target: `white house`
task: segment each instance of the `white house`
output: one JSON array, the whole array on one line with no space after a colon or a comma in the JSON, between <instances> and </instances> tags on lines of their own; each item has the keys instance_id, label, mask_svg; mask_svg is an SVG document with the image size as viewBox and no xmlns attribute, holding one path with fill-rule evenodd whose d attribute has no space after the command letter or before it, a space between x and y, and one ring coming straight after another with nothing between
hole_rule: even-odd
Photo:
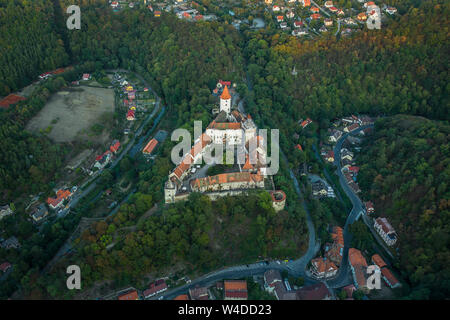
<instances>
[{"instance_id":1,"label":"white house","mask_svg":"<svg viewBox=\"0 0 450 320\"><path fill-rule=\"evenodd\" d=\"M397 236L395 231L386 218L377 218L374 223L374 227L383 240L389 245L387 246L391 246L395 244L397 240Z\"/></svg>"}]
</instances>

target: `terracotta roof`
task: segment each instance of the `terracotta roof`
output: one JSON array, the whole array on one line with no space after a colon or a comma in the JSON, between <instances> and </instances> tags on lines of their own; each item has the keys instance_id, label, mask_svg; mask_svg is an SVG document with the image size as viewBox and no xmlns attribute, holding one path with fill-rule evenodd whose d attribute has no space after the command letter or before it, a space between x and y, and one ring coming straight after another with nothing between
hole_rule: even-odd
<instances>
[{"instance_id":1,"label":"terracotta roof","mask_svg":"<svg viewBox=\"0 0 450 320\"><path fill-rule=\"evenodd\" d=\"M319 273L323 273L328 272L333 270L337 270L337 269L336 265L332 262L321 257L320 257L313 259L311 262L317 270Z\"/></svg>"},{"instance_id":2,"label":"terracotta roof","mask_svg":"<svg viewBox=\"0 0 450 320\"><path fill-rule=\"evenodd\" d=\"M244 280L225 280L224 283L224 287L225 291L246 291L247 289L247 282Z\"/></svg>"},{"instance_id":3,"label":"terracotta roof","mask_svg":"<svg viewBox=\"0 0 450 320\"><path fill-rule=\"evenodd\" d=\"M337 226L335 226L331 235L333 240L337 243L343 246L344 244L343 230L341 227Z\"/></svg>"},{"instance_id":4,"label":"terracotta roof","mask_svg":"<svg viewBox=\"0 0 450 320\"><path fill-rule=\"evenodd\" d=\"M47 200L47 203L52 206L55 207L62 201L65 199L66 199L71 196L71 192L68 190L58 190L56 194L56 198L51 198L50 196Z\"/></svg>"},{"instance_id":5,"label":"terracotta roof","mask_svg":"<svg viewBox=\"0 0 450 320\"><path fill-rule=\"evenodd\" d=\"M248 295L247 291L225 291L225 298L245 299L248 299Z\"/></svg>"},{"instance_id":6,"label":"terracotta roof","mask_svg":"<svg viewBox=\"0 0 450 320\"><path fill-rule=\"evenodd\" d=\"M382 275L388 280L391 285L392 286L393 286L399 282L397 279L388 268L382 268L381 271Z\"/></svg>"},{"instance_id":7,"label":"terracotta roof","mask_svg":"<svg viewBox=\"0 0 450 320\"><path fill-rule=\"evenodd\" d=\"M145 147L144 146L143 153L148 154L150 154L154 149L158 143L158 142L155 138L151 139Z\"/></svg>"},{"instance_id":8,"label":"terracotta roof","mask_svg":"<svg viewBox=\"0 0 450 320\"><path fill-rule=\"evenodd\" d=\"M372 257L372 261L381 269L386 266L386 264L379 254L374 254Z\"/></svg>"},{"instance_id":9,"label":"terracotta roof","mask_svg":"<svg viewBox=\"0 0 450 320\"><path fill-rule=\"evenodd\" d=\"M241 123L237 122L216 122L215 120L207 127L210 129L226 130L227 129L236 130L241 129Z\"/></svg>"},{"instance_id":10,"label":"terracotta roof","mask_svg":"<svg viewBox=\"0 0 450 320\"><path fill-rule=\"evenodd\" d=\"M145 290L144 292L144 296L147 297L153 295L162 290L163 290L167 289L167 285L165 281L163 279L159 279L150 285L149 289Z\"/></svg>"},{"instance_id":11,"label":"terracotta roof","mask_svg":"<svg viewBox=\"0 0 450 320\"><path fill-rule=\"evenodd\" d=\"M121 300L139 300L138 294L136 290L134 290L130 292L119 296L118 299Z\"/></svg>"},{"instance_id":12,"label":"terracotta roof","mask_svg":"<svg viewBox=\"0 0 450 320\"><path fill-rule=\"evenodd\" d=\"M258 182L263 181L264 177L259 173L254 174L247 172L234 172L230 173L226 173L220 174L214 176L210 176L202 178L198 178L192 181L190 186L200 188L206 186L211 186L217 184L222 184L236 182L252 182L250 181Z\"/></svg>"},{"instance_id":13,"label":"terracotta roof","mask_svg":"<svg viewBox=\"0 0 450 320\"><path fill-rule=\"evenodd\" d=\"M226 100L231 99L231 96L228 90L228 86L225 86L222 93L220 97L220 99Z\"/></svg>"},{"instance_id":14,"label":"terracotta roof","mask_svg":"<svg viewBox=\"0 0 450 320\"><path fill-rule=\"evenodd\" d=\"M174 300L189 300L189 299L188 295L184 294L180 295L174 298Z\"/></svg>"},{"instance_id":15,"label":"terracotta roof","mask_svg":"<svg viewBox=\"0 0 450 320\"><path fill-rule=\"evenodd\" d=\"M352 266L360 265L366 267L367 267L367 263L364 257L361 252L357 249L353 248L350 248L348 254L349 261Z\"/></svg>"}]
</instances>

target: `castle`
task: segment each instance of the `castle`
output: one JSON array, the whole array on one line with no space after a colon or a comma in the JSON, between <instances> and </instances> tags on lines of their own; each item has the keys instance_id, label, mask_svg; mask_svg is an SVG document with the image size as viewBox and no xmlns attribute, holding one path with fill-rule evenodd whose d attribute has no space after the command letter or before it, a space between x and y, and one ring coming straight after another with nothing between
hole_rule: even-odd
<instances>
[{"instance_id":1,"label":"castle","mask_svg":"<svg viewBox=\"0 0 450 320\"><path fill-rule=\"evenodd\" d=\"M266 151L264 138L257 134L257 128L250 115L245 115L237 110L232 110L232 97L226 84L220 96L219 112L216 117L207 127L205 131L195 142L189 153L184 156L181 162L169 175L164 187L165 203L173 203L179 201L186 200L190 192L201 192L213 200L228 195L236 195L245 193L252 189L265 189L268 177L265 173L266 161ZM226 172L212 176L206 176L204 170L200 174L193 165L200 163L202 158L216 146L223 146L232 147L235 152L237 160L235 165ZM284 209L286 196L282 190L270 191L272 198L272 204L276 211Z\"/></svg>"}]
</instances>

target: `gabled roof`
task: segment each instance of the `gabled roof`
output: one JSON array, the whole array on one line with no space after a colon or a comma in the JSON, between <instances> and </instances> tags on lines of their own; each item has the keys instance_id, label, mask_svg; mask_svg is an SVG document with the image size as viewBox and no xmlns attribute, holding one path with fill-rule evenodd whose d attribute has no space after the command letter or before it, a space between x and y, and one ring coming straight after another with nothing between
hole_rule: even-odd
<instances>
[{"instance_id":1,"label":"gabled roof","mask_svg":"<svg viewBox=\"0 0 450 320\"><path fill-rule=\"evenodd\" d=\"M379 254L374 254L372 257L372 261L381 269L386 266L387 266L386 264Z\"/></svg>"},{"instance_id":2,"label":"gabled roof","mask_svg":"<svg viewBox=\"0 0 450 320\"><path fill-rule=\"evenodd\" d=\"M348 254L349 261L352 266L356 266L358 265L362 266L367 267L367 263L366 260L362 254L360 250L354 248L350 248Z\"/></svg>"},{"instance_id":3,"label":"gabled roof","mask_svg":"<svg viewBox=\"0 0 450 320\"><path fill-rule=\"evenodd\" d=\"M139 299L138 294L136 290L134 290L130 292L119 296L118 299L121 300L137 300Z\"/></svg>"},{"instance_id":4,"label":"gabled roof","mask_svg":"<svg viewBox=\"0 0 450 320\"><path fill-rule=\"evenodd\" d=\"M145 147L144 146L143 153L148 154L150 154L154 149L158 143L158 142L155 138L151 139Z\"/></svg>"},{"instance_id":5,"label":"gabled roof","mask_svg":"<svg viewBox=\"0 0 450 320\"><path fill-rule=\"evenodd\" d=\"M9 106L13 104L17 104L19 101L23 101L27 99L23 97L15 94L9 94L9 95L1 100L0 101L0 107L8 108Z\"/></svg>"},{"instance_id":6,"label":"gabled roof","mask_svg":"<svg viewBox=\"0 0 450 320\"><path fill-rule=\"evenodd\" d=\"M397 279L388 268L384 268L381 270L381 274L388 280L391 285L392 286L396 285L399 281Z\"/></svg>"}]
</instances>

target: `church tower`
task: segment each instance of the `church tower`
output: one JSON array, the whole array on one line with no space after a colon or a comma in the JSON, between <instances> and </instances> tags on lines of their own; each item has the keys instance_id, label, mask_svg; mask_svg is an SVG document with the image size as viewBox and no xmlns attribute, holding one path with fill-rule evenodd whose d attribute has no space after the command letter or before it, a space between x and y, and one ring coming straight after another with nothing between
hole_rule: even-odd
<instances>
[{"instance_id":1,"label":"church tower","mask_svg":"<svg viewBox=\"0 0 450 320\"><path fill-rule=\"evenodd\" d=\"M228 114L230 114L231 110L231 96L228 90L228 88L229 87L225 86L222 93L220 97L220 111L224 111Z\"/></svg>"}]
</instances>

